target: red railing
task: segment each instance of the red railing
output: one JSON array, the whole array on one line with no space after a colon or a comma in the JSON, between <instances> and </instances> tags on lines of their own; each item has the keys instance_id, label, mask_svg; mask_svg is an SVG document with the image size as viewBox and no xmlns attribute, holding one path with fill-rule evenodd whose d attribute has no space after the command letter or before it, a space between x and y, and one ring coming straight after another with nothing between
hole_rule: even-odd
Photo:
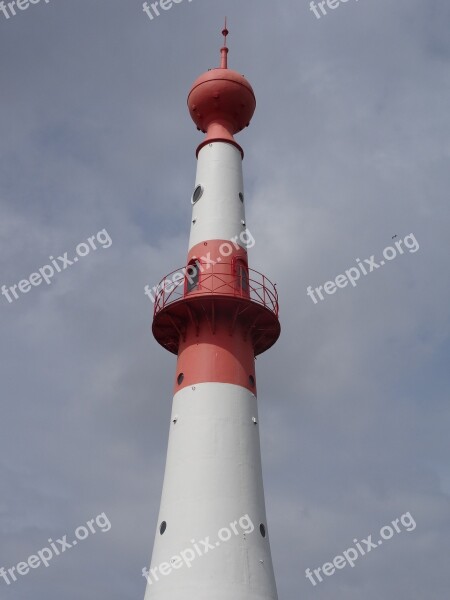
<instances>
[{"instance_id":1,"label":"red railing","mask_svg":"<svg viewBox=\"0 0 450 600\"><path fill-rule=\"evenodd\" d=\"M277 316L279 310L277 289L266 276L252 269L248 269L248 279L245 280L234 272L234 265L230 263L220 262L213 264L202 264L198 278L198 285L189 291L188 282L192 285L195 275L191 266L182 267L165 276L159 284L156 292L154 312L155 317L161 310L175 302L190 298L213 295L220 296L229 296L252 301L264 306Z\"/></svg>"}]
</instances>

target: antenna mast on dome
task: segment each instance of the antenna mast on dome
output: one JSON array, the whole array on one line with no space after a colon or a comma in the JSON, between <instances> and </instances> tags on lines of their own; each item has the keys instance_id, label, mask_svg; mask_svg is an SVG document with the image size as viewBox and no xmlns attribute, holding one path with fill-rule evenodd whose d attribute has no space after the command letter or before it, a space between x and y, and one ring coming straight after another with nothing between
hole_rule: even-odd
<instances>
[{"instance_id":1,"label":"antenna mast on dome","mask_svg":"<svg viewBox=\"0 0 450 600\"><path fill-rule=\"evenodd\" d=\"M229 68L228 67L227 62L227 57L229 50L227 46L227 37L229 33L228 29L227 28L227 17L225 17L225 25L223 31L222 29L222 33L224 37L224 44L222 48L221 49L221 64L220 68L225 69Z\"/></svg>"}]
</instances>

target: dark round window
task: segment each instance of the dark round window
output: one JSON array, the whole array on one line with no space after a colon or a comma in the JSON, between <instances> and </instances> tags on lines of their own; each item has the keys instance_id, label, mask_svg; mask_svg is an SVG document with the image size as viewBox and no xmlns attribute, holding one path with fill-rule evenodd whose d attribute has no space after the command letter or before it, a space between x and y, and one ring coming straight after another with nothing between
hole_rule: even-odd
<instances>
[{"instance_id":1,"label":"dark round window","mask_svg":"<svg viewBox=\"0 0 450 600\"><path fill-rule=\"evenodd\" d=\"M198 185L195 189L193 193L192 198L191 200L192 204L196 203L201 197L203 193L203 187L200 185Z\"/></svg>"},{"instance_id":2,"label":"dark round window","mask_svg":"<svg viewBox=\"0 0 450 600\"><path fill-rule=\"evenodd\" d=\"M239 198L241 202L244 202L244 195L241 191L239 194Z\"/></svg>"},{"instance_id":3,"label":"dark round window","mask_svg":"<svg viewBox=\"0 0 450 600\"><path fill-rule=\"evenodd\" d=\"M263 538L267 537L266 536L266 530L265 525L261 523L260 526L260 532Z\"/></svg>"},{"instance_id":4,"label":"dark round window","mask_svg":"<svg viewBox=\"0 0 450 600\"><path fill-rule=\"evenodd\" d=\"M163 521L160 526L160 534L163 535L166 530L167 526L167 523L164 521Z\"/></svg>"},{"instance_id":5,"label":"dark round window","mask_svg":"<svg viewBox=\"0 0 450 600\"><path fill-rule=\"evenodd\" d=\"M184 374L182 373L180 373L177 378L177 381L178 385L181 385L182 381L183 383L184 378Z\"/></svg>"},{"instance_id":6,"label":"dark round window","mask_svg":"<svg viewBox=\"0 0 450 600\"><path fill-rule=\"evenodd\" d=\"M252 374L251 376L250 374L249 378L249 382L252 387L254 387L255 383L255 380Z\"/></svg>"}]
</instances>

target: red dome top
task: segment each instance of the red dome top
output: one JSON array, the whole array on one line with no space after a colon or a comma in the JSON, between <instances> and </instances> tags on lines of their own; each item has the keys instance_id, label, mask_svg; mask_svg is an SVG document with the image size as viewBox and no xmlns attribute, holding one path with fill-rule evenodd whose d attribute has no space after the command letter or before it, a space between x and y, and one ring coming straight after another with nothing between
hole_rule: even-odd
<instances>
[{"instance_id":1,"label":"red dome top","mask_svg":"<svg viewBox=\"0 0 450 600\"><path fill-rule=\"evenodd\" d=\"M225 43L221 50L222 59L221 67L210 70L203 74L194 82L188 97L188 106L190 114L198 129L207 134L207 138L200 147L213 140L226 140L237 145L232 136L248 126L256 108L256 98L251 86L244 76L233 70L228 69L227 64L228 49L226 45L226 38L228 31L225 24L223 32Z\"/></svg>"},{"instance_id":2,"label":"red dome top","mask_svg":"<svg viewBox=\"0 0 450 600\"><path fill-rule=\"evenodd\" d=\"M252 87L244 77L236 71L225 68L217 68L209 71L200 76L194 83L188 97L188 105L190 114L198 129L206 133L210 124L215 122L223 124L232 136L248 126L256 108L256 100Z\"/></svg>"}]
</instances>

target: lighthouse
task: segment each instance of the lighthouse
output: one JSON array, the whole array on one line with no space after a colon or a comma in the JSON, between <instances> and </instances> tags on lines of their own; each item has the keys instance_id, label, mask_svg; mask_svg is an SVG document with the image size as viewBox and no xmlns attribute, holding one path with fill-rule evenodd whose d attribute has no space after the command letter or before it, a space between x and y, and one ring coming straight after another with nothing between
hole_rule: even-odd
<instances>
[{"instance_id":1,"label":"lighthouse","mask_svg":"<svg viewBox=\"0 0 450 600\"><path fill-rule=\"evenodd\" d=\"M150 569L143 569L147 580L145 600L278 600L271 556L262 477L255 357L270 348L280 335L277 289L265 275L249 267L248 251L252 237L246 221L242 164L244 153L234 136L250 124L256 105L253 89L244 76L228 68L227 27L225 22L220 67L208 70L193 83L188 98L189 112L198 129L206 135L198 147L196 179L190 199L192 211L188 252L185 264L163 278L157 289L152 328L155 339L166 349L177 356L167 457L160 508Z\"/></svg>"}]
</instances>

